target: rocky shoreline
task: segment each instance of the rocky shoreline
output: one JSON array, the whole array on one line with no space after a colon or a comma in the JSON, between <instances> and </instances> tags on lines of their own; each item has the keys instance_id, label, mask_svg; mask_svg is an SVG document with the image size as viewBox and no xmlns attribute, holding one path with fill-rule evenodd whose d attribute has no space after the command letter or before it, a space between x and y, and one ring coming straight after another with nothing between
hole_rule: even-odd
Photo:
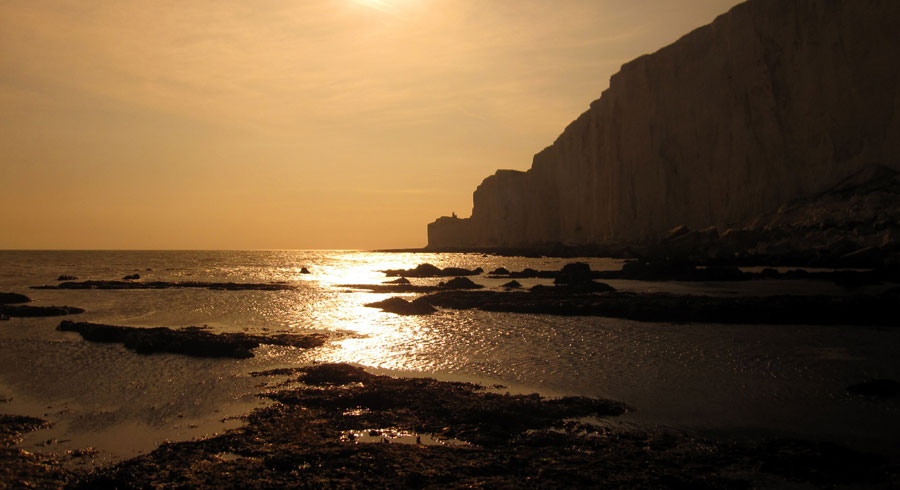
<instances>
[{"instance_id":1,"label":"rocky shoreline","mask_svg":"<svg viewBox=\"0 0 900 490\"><path fill-rule=\"evenodd\" d=\"M163 444L151 453L92 470L75 470L56 459L16 448L22 434L47 426L42 419L0 415L0 480L18 486L82 488L215 487L268 488L392 488L533 487L690 488L852 487L893 488L900 484L900 469L883 456L861 453L832 443L779 439L736 442L670 430L616 428L603 420L637 409L615 401L578 397L548 399L535 395L504 395L474 384L376 375L347 364L319 364L251 373L274 381L261 395L275 403L246 415L246 426L206 439ZM586 264L572 263L556 271L510 271L500 267L485 275L492 278L552 278L555 285L539 285L523 291L473 289L482 286L467 278L485 273L475 269L420 267L389 272L400 279L377 285L343 285L378 292L428 293L415 299L393 298L365 305L396 314L431 314L439 308L561 315L597 315L660 322L898 326L894 313L900 290L896 286L878 294L849 294L841 296L802 296L718 297L619 291L595 279L607 277L640 280L714 281L799 278L837 282L843 271L786 273L775 270L751 272L700 267L686 262L634 262L618 271L592 271ZM322 335L256 335L209 332L202 328L142 328L64 321L56 329L77 332L87 341L119 343L141 355L162 352L201 357L248 358L261 343L311 348L324 344ZM849 394L876 399L896 397L899 391L895 380L877 379L847 387ZM853 283L895 282L892 268L849 272ZM407 277L448 278L439 285L413 285ZM468 277L442 274L469 270Z\"/></svg>"},{"instance_id":2,"label":"rocky shoreline","mask_svg":"<svg viewBox=\"0 0 900 490\"><path fill-rule=\"evenodd\" d=\"M377 376L347 364L322 364L256 375L281 375L300 385L262 393L276 403L248 414L245 426L214 437L188 442L166 443L151 453L87 472L67 471L56 461L14 449L1 453L0 470L10 484L80 488L348 488L593 487L616 488L742 488L861 486L868 488L894 488L900 481L900 470L882 457L827 443L780 439L749 442L722 442L675 432L616 430L604 425L603 418L618 416L630 408L618 402L580 397L547 399L536 395L495 394L475 384ZM43 421L28 419L27 429L37 429ZM15 430L15 422L3 419L5 430Z\"/></svg>"}]
</instances>

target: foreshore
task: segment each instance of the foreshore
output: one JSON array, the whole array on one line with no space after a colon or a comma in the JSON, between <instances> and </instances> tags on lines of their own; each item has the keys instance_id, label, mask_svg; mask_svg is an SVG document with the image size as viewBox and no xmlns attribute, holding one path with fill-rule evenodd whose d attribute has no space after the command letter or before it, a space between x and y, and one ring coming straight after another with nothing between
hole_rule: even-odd
<instances>
[{"instance_id":1,"label":"foreshore","mask_svg":"<svg viewBox=\"0 0 900 490\"><path fill-rule=\"evenodd\" d=\"M740 442L714 440L676 432L617 430L604 425L602 420L632 409L619 402L579 397L548 399L535 395L503 395L472 384L373 375L347 364L324 364L255 374L266 377L274 376L290 386L260 393L277 403L248 414L245 427L198 441L166 443L151 453L88 472L67 469L57 460L14 449L13 440L27 430L40 430L42 420L3 417L4 441L2 475L12 485L78 488L169 488L182 487L301 488L443 488L484 487L739 488L773 488L803 486L864 486L868 488L894 488L900 482L898 468L884 457L862 453L828 443L782 439Z\"/></svg>"},{"instance_id":2,"label":"foreshore","mask_svg":"<svg viewBox=\"0 0 900 490\"><path fill-rule=\"evenodd\" d=\"M900 482L897 453L870 454L835 443L809 439L716 435L681 429L626 426L613 423L619 415L642 410L628 401L583 397L546 398L538 395L507 394L468 383L375 375L353 365L323 363L247 373L260 378L259 396L272 404L245 414L243 427L199 440L165 443L152 452L88 470L71 463L74 458L91 459L93 448L75 449L66 458L26 451L16 445L26 433L43 430L48 424L38 413L9 414L1 418L0 477L13 486L86 488L205 487L278 488L394 488L528 487L701 488L861 487L894 489ZM891 313L899 293L890 268L856 272L852 282L835 272L811 272L802 279L853 284L883 283L877 295L718 297L619 291L595 279L620 276L631 280L728 281L801 278L777 271L751 272L668 264L630 262L620 271L593 271L585 264L573 263L555 271L447 268L429 266L383 271L387 277L400 277L383 284L333 285L382 292L425 293L415 299L370 303L387 311L399 306L405 314L448 314L448 310L467 309L547 315L598 315L656 322L899 326ZM261 344L313 349L333 339L317 335L296 336L218 332L193 326L179 329L117 326L64 320L57 330L78 332L88 342L118 343L136 354L168 353L182 356L248 359ZM847 395L876 403L892 403L898 391L895 380L875 379L846 387ZM535 280L553 279L554 285L540 284L522 292L498 282L515 278ZM110 289L152 289L132 280ZM266 294L287 294L298 289L265 287ZM233 288L200 288L231 296ZM7 302L20 304L29 298L10 294ZM120 294L97 290L96 295Z\"/></svg>"}]
</instances>

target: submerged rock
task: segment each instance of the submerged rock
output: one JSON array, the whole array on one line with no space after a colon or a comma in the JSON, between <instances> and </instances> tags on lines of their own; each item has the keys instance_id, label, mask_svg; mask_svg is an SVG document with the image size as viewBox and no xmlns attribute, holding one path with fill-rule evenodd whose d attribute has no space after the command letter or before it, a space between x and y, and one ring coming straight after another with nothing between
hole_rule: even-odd
<instances>
[{"instance_id":1,"label":"submerged rock","mask_svg":"<svg viewBox=\"0 0 900 490\"><path fill-rule=\"evenodd\" d=\"M420 298L412 301L408 301L402 298L397 297L393 297L382 301L365 304L365 306L370 307L379 308L387 312L404 315L427 315L438 311L427 302Z\"/></svg>"},{"instance_id":2,"label":"submerged rock","mask_svg":"<svg viewBox=\"0 0 900 490\"><path fill-rule=\"evenodd\" d=\"M507 275L511 274L509 270L503 267L499 267L490 272L491 275Z\"/></svg>"},{"instance_id":3,"label":"submerged rock","mask_svg":"<svg viewBox=\"0 0 900 490\"><path fill-rule=\"evenodd\" d=\"M141 279L141 276L140 275L135 273L135 274L123 276L123 280L137 280Z\"/></svg>"},{"instance_id":4,"label":"submerged rock","mask_svg":"<svg viewBox=\"0 0 900 490\"><path fill-rule=\"evenodd\" d=\"M27 303L33 301L28 297L21 294L8 292L10 293L0 293L0 305L7 304L12 304Z\"/></svg>"},{"instance_id":5,"label":"submerged rock","mask_svg":"<svg viewBox=\"0 0 900 490\"><path fill-rule=\"evenodd\" d=\"M61 275L56 279L59 281L73 281L79 279L75 276L71 275L67 275L63 274L65 275Z\"/></svg>"},{"instance_id":6,"label":"submerged rock","mask_svg":"<svg viewBox=\"0 0 900 490\"><path fill-rule=\"evenodd\" d=\"M324 345L324 338L319 335L303 335L283 334L267 336L238 333L212 333L200 327L188 327L181 329L170 329L165 327L147 328L116 326L83 322L62 321L56 330L78 332L85 340L108 343L120 343L139 354L170 353L182 354L197 357L217 357L248 358L253 357L252 350L262 344L280 345L302 348L312 348Z\"/></svg>"}]
</instances>

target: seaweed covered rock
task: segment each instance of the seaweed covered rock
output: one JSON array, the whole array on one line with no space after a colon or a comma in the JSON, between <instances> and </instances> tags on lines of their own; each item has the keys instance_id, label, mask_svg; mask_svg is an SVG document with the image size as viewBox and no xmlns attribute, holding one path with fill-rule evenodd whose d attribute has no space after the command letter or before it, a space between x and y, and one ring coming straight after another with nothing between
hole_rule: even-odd
<instances>
[{"instance_id":1,"label":"seaweed covered rock","mask_svg":"<svg viewBox=\"0 0 900 490\"><path fill-rule=\"evenodd\" d=\"M16 293L8 292L0 292L0 305L7 304L16 304L32 302L30 298L24 295Z\"/></svg>"},{"instance_id":2,"label":"seaweed covered rock","mask_svg":"<svg viewBox=\"0 0 900 490\"><path fill-rule=\"evenodd\" d=\"M0 316L13 317L43 317L62 316L74 314L79 314L84 312L82 308L67 306L39 306L17 305L0 305Z\"/></svg>"},{"instance_id":3,"label":"seaweed covered rock","mask_svg":"<svg viewBox=\"0 0 900 490\"><path fill-rule=\"evenodd\" d=\"M85 340L108 343L121 343L127 348L140 354L169 353L181 354L197 357L215 357L248 358L253 357L252 350L262 344L281 345L302 348L318 347L324 343L324 339L317 335L301 335L285 334L266 336L237 333L212 333L200 327L188 327L176 330L163 327L147 328L116 326L83 322L62 321L56 330L78 332Z\"/></svg>"},{"instance_id":4,"label":"seaweed covered rock","mask_svg":"<svg viewBox=\"0 0 900 490\"><path fill-rule=\"evenodd\" d=\"M425 300L421 298L412 301L408 301L402 298L397 297L393 297L385 300L366 304L365 306L370 307L379 308L386 312L404 315L427 315L438 311Z\"/></svg>"},{"instance_id":5,"label":"seaweed covered rock","mask_svg":"<svg viewBox=\"0 0 900 490\"><path fill-rule=\"evenodd\" d=\"M882 459L829 444L798 441L718 442L672 431L663 433L615 429L582 421L586 418L611 417L628 410L620 402L582 397L544 398L540 396L491 393L476 384L374 375L349 364L318 364L257 374L295 375L302 385L268 392L264 396L280 402L250 413L246 426L211 438L163 445L151 453L83 474L69 488L299 488L796 488L819 487L892 488L898 473ZM408 443L393 435L406 434Z\"/></svg>"},{"instance_id":6,"label":"seaweed covered rock","mask_svg":"<svg viewBox=\"0 0 900 490\"><path fill-rule=\"evenodd\" d=\"M385 284L389 284L408 285L412 283L407 279L408 278L403 277L399 277L399 278L393 280L385 281Z\"/></svg>"},{"instance_id":7,"label":"seaweed covered rock","mask_svg":"<svg viewBox=\"0 0 900 490\"><path fill-rule=\"evenodd\" d=\"M438 285L439 288L448 289L480 289L484 286L475 283L469 279L465 277L456 277L452 279L445 282L440 282Z\"/></svg>"},{"instance_id":8,"label":"seaweed covered rock","mask_svg":"<svg viewBox=\"0 0 900 490\"><path fill-rule=\"evenodd\" d=\"M279 283L245 283L223 282L203 282L195 281L173 282L161 281L139 282L135 278L125 280L91 280L76 282L64 282L54 286L52 285L32 286L31 289L88 289L111 290L146 289L169 289L192 288L233 291L254 290L269 291L296 290L295 286Z\"/></svg>"},{"instance_id":9,"label":"seaweed covered rock","mask_svg":"<svg viewBox=\"0 0 900 490\"><path fill-rule=\"evenodd\" d=\"M382 271L386 276L391 277L401 276L402 277L415 277L419 278L434 277L469 276L481 274L484 270L479 267L471 270L459 267L449 267L442 269L428 263L418 265L413 269L396 269Z\"/></svg>"},{"instance_id":10,"label":"seaweed covered rock","mask_svg":"<svg viewBox=\"0 0 900 490\"><path fill-rule=\"evenodd\" d=\"M59 461L51 457L22 450L15 446L21 441L21 436L26 433L46 428L50 426L48 422L38 418L26 416L0 414L0 488L62 488L71 477L63 468Z\"/></svg>"}]
</instances>

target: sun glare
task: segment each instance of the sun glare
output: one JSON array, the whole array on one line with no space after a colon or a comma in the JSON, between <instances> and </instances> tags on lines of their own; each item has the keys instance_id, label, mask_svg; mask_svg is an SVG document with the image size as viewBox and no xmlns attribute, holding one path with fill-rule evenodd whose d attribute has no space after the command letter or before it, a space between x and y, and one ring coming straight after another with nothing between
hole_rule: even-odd
<instances>
[{"instance_id":1,"label":"sun glare","mask_svg":"<svg viewBox=\"0 0 900 490\"><path fill-rule=\"evenodd\" d=\"M351 0L355 3L366 7L385 12L395 11L397 6L395 1L387 0Z\"/></svg>"}]
</instances>

